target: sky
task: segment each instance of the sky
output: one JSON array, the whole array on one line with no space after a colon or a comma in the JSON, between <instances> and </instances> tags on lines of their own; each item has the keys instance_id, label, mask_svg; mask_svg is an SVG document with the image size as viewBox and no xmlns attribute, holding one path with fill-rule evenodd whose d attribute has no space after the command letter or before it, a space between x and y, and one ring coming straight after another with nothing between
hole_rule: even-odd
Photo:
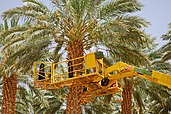
<instances>
[{"instance_id":1,"label":"sky","mask_svg":"<svg viewBox=\"0 0 171 114\"><path fill-rule=\"evenodd\" d=\"M150 21L151 25L147 28L145 28L145 31L146 33L151 35L151 37L155 37L156 38L156 42L160 45L157 47L160 47L165 44L160 37L161 35L166 33L169 30L168 25L171 21L171 4L171 0L139 0L144 6L144 8L139 12L135 14L142 17L148 21ZM22 0L1 0L0 3L0 15L1 15L3 11L22 5ZM43 1L48 6L50 5L48 1L50 0L40 0ZM0 22L2 22L2 18L0 18Z\"/></svg>"}]
</instances>

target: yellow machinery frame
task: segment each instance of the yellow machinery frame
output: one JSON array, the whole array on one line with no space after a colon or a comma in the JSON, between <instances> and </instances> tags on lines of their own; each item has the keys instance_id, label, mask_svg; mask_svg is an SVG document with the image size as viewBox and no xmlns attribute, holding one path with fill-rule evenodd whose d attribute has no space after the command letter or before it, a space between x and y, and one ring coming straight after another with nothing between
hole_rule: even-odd
<instances>
[{"instance_id":1,"label":"yellow machinery frame","mask_svg":"<svg viewBox=\"0 0 171 114\"><path fill-rule=\"evenodd\" d=\"M39 88L50 89L56 89L65 87L69 87L74 84L75 84L86 87L88 89L81 95L82 101L82 103L88 102L92 100L90 99L95 97L109 94L120 93L120 98L122 95L122 78L127 77L131 77L138 76L145 79L168 87L169 88L171 88L171 76L166 74L161 73L156 71L148 72L142 72L145 70L141 70L136 68L135 67L122 62L119 62L111 66L106 65L104 62L104 58L96 58L95 53L91 53L82 57L76 58L70 60L66 60L61 62L56 63L44 62L35 62L34 65L34 86ZM68 71L68 69L69 69L68 62L73 62L72 67L77 67L77 69L73 69L72 74L73 72L73 77L71 78L68 77L68 74L72 72ZM102 85L101 83L104 78L110 79L107 85L103 86ZM43 63L45 65L43 69L44 71L44 75L41 75L40 71L43 70L38 67ZM119 99L121 100L117 99L116 102L121 102L123 98ZM38 77L43 77L43 79L39 80Z\"/></svg>"}]
</instances>

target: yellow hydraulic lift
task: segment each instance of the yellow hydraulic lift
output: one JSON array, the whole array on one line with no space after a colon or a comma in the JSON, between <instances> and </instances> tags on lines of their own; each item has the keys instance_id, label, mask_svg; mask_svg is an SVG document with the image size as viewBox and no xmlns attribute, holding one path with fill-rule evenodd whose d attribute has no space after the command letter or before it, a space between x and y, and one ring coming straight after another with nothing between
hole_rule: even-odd
<instances>
[{"instance_id":1,"label":"yellow hydraulic lift","mask_svg":"<svg viewBox=\"0 0 171 114\"><path fill-rule=\"evenodd\" d=\"M84 87L87 89L82 91L84 91L81 96L83 104L84 103L92 100L89 99L96 97L109 94L120 93L120 97L122 93L122 78L127 77L133 77L137 76L156 83L166 86L171 89L171 76L166 74L161 73L153 70L152 72L147 71L143 69L140 69L122 62L119 62L113 65L112 65L103 57L103 53L101 52L97 52L95 53L91 53L81 57L56 63L44 62L35 62L34 65L34 86L39 88L50 89L56 89L65 87L69 87L74 84L76 84ZM121 102L122 98L120 99L116 99L116 102Z\"/></svg>"}]
</instances>

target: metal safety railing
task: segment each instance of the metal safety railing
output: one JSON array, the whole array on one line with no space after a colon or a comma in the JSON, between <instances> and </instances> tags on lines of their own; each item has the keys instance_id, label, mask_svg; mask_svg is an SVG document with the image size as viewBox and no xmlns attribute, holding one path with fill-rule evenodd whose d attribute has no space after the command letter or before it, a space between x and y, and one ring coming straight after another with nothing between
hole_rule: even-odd
<instances>
[{"instance_id":1,"label":"metal safety railing","mask_svg":"<svg viewBox=\"0 0 171 114\"><path fill-rule=\"evenodd\" d=\"M54 83L59 81L63 81L70 78L76 77L82 75L84 75L85 70L84 57L81 57L73 59L60 62L56 63L53 63L52 66L53 67L52 74L52 81L51 79L52 83Z\"/></svg>"},{"instance_id":2,"label":"metal safety railing","mask_svg":"<svg viewBox=\"0 0 171 114\"><path fill-rule=\"evenodd\" d=\"M73 78L74 77L85 76L94 73L104 74L104 68L103 61L101 60L97 60L91 56L91 54L90 53L90 57L86 56L84 56L68 60L67 60L60 62L56 63L46 62L35 62L34 65L34 82L36 82L44 84L51 84ZM93 58L95 62L92 62ZM87 60L87 64L86 62Z\"/></svg>"},{"instance_id":3,"label":"metal safety railing","mask_svg":"<svg viewBox=\"0 0 171 114\"><path fill-rule=\"evenodd\" d=\"M48 62L34 62L34 82L45 83L51 83L51 78L52 74L51 70L52 72L52 63Z\"/></svg>"}]
</instances>

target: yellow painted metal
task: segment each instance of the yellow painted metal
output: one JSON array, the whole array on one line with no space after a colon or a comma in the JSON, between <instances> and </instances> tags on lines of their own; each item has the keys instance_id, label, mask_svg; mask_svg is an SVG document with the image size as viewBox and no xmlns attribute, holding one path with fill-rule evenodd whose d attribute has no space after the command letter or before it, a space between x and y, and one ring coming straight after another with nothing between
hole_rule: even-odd
<instances>
[{"instance_id":1,"label":"yellow painted metal","mask_svg":"<svg viewBox=\"0 0 171 114\"><path fill-rule=\"evenodd\" d=\"M87 54L85 57L85 75L89 74L90 72L94 73L92 72L97 72L97 63L95 58L95 54L93 53L89 53L91 54Z\"/></svg>"},{"instance_id":2,"label":"yellow painted metal","mask_svg":"<svg viewBox=\"0 0 171 114\"><path fill-rule=\"evenodd\" d=\"M85 100L90 98L94 98L94 97L106 95L111 94L113 94L124 91L121 89L123 88L115 87L109 87L111 88L106 88L96 89L89 91L85 91L81 96L81 98Z\"/></svg>"},{"instance_id":3,"label":"yellow painted metal","mask_svg":"<svg viewBox=\"0 0 171 114\"><path fill-rule=\"evenodd\" d=\"M36 86L36 82L37 78L36 74L37 74L36 66L36 62L34 62L34 73L33 71L34 75L34 78L33 76L34 82L34 86Z\"/></svg>"},{"instance_id":4,"label":"yellow painted metal","mask_svg":"<svg viewBox=\"0 0 171 114\"><path fill-rule=\"evenodd\" d=\"M54 77L54 71L55 65L53 63L51 66L51 83L54 83L55 82Z\"/></svg>"},{"instance_id":5,"label":"yellow painted metal","mask_svg":"<svg viewBox=\"0 0 171 114\"><path fill-rule=\"evenodd\" d=\"M105 77L104 72L105 72L105 68L106 68L108 67L104 64L103 59L104 58L100 59L95 60L98 62L96 64L97 72L101 74L103 78Z\"/></svg>"},{"instance_id":6,"label":"yellow painted metal","mask_svg":"<svg viewBox=\"0 0 171 114\"><path fill-rule=\"evenodd\" d=\"M102 62L101 65L102 69L101 67L102 71L102 75L104 76L103 79L105 77L104 72L104 65L103 58L99 60L103 61Z\"/></svg>"},{"instance_id":7,"label":"yellow painted metal","mask_svg":"<svg viewBox=\"0 0 171 114\"><path fill-rule=\"evenodd\" d=\"M49 62L34 62L34 86L37 87L43 88L46 89L46 86L51 83L51 77L49 77L53 75L52 74L51 70L52 72L51 67L52 63ZM39 68L36 67L40 66L41 63L45 64L46 66L43 68L44 70L43 74L44 72L45 76L41 74L42 72L41 70L43 70ZM41 80L38 80L38 76L39 77L45 78Z\"/></svg>"},{"instance_id":8,"label":"yellow painted metal","mask_svg":"<svg viewBox=\"0 0 171 114\"><path fill-rule=\"evenodd\" d=\"M93 53L89 53L91 54L87 54L85 57L85 72L87 75L87 70L91 70L92 69L96 70L96 63L95 54Z\"/></svg>"},{"instance_id":9,"label":"yellow painted metal","mask_svg":"<svg viewBox=\"0 0 171 114\"><path fill-rule=\"evenodd\" d=\"M120 72L124 70L132 70L135 68L132 66L122 62L119 62L105 69L105 75L107 75L114 71Z\"/></svg>"},{"instance_id":10,"label":"yellow painted metal","mask_svg":"<svg viewBox=\"0 0 171 114\"><path fill-rule=\"evenodd\" d=\"M102 59L96 59L94 53L90 53L83 57L76 58L69 60L67 60L60 62L56 63L42 62L35 62L34 65L34 86L46 89L56 89L66 87L64 86L70 87L71 85L76 84L81 86L85 86L87 89L87 91L82 93L81 97L84 103L85 102L91 101L91 98L104 95L111 94L120 93L121 98L120 100L116 100L117 102L122 101L122 78L126 77L130 77L138 76L147 80L166 86L171 89L171 76L166 74L161 73L156 71L152 71L152 76L147 76L149 75L139 73L135 71L134 70L135 67L122 62L119 62L113 65L108 67L103 61L103 57ZM42 76L46 79L38 80L38 76L40 76L40 71L39 67L41 63L45 64L45 72L44 70L45 76ZM68 74L72 72L68 72L68 67L69 69L68 63L70 60L72 63L72 68L77 67L77 69L73 69L72 73L73 71L74 77L69 79ZM106 87L101 85L101 80L105 77L109 78L109 83ZM52 75L49 78L48 75ZM83 67L78 67L81 66Z\"/></svg>"},{"instance_id":11,"label":"yellow painted metal","mask_svg":"<svg viewBox=\"0 0 171 114\"><path fill-rule=\"evenodd\" d=\"M152 78L158 79L154 82L161 84L162 85L164 85L170 88L171 90L171 76L167 75L168 74L164 74L160 72L158 72L153 70L152 73Z\"/></svg>"},{"instance_id":12,"label":"yellow painted metal","mask_svg":"<svg viewBox=\"0 0 171 114\"><path fill-rule=\"evenodd\" d=\"M136 73L133 71L128 71L130 72L126 72L115 74L109 76L111 77L108 77L110 81L111 80L118 80L125 77L132 77L136 76Z\"/></svg>"},{"instance_id":13,"label":"yellow painted metal","mask_svg":"<svg viewBox=\"0 0 171 114\"><path fill-rule=\"evenodd\" d=\"M123 78L121 78L120 81L120 88L123 88ZM121 101L120 99L121 102L123 98L122 97L122 92L120 92Z\"/></svg>"},{"instance_id":14,"label":"yellow painted metal","mask_svg":"<svg viewBox=\"0 0 171 114\"><path fill-rule=\"evenodd\" d=\"M84 60L84 57L78 57L80 58L75 58L73 59L60 62L56 63L53 63L54 67L53 71L55 72L53 73L54 81L53 83L58 83L56 82L64 81L69 79L68 75L69 73L73 73L74 78L75 77L79 76L77 74L81 72L82 73L84 72L84 68L80 69L79 68L78 70L79 66L84 66L84 62L83 62L80 60ZM69 72L68 70L69 66L68 68L68 62L71 62L72 64L71 66L73 67L73 71ZM80 62L75 63L77 62L74 61L80 61ZM77 67L77 69L74 69L74 67Z\"/></svg>"}]
</instances>

